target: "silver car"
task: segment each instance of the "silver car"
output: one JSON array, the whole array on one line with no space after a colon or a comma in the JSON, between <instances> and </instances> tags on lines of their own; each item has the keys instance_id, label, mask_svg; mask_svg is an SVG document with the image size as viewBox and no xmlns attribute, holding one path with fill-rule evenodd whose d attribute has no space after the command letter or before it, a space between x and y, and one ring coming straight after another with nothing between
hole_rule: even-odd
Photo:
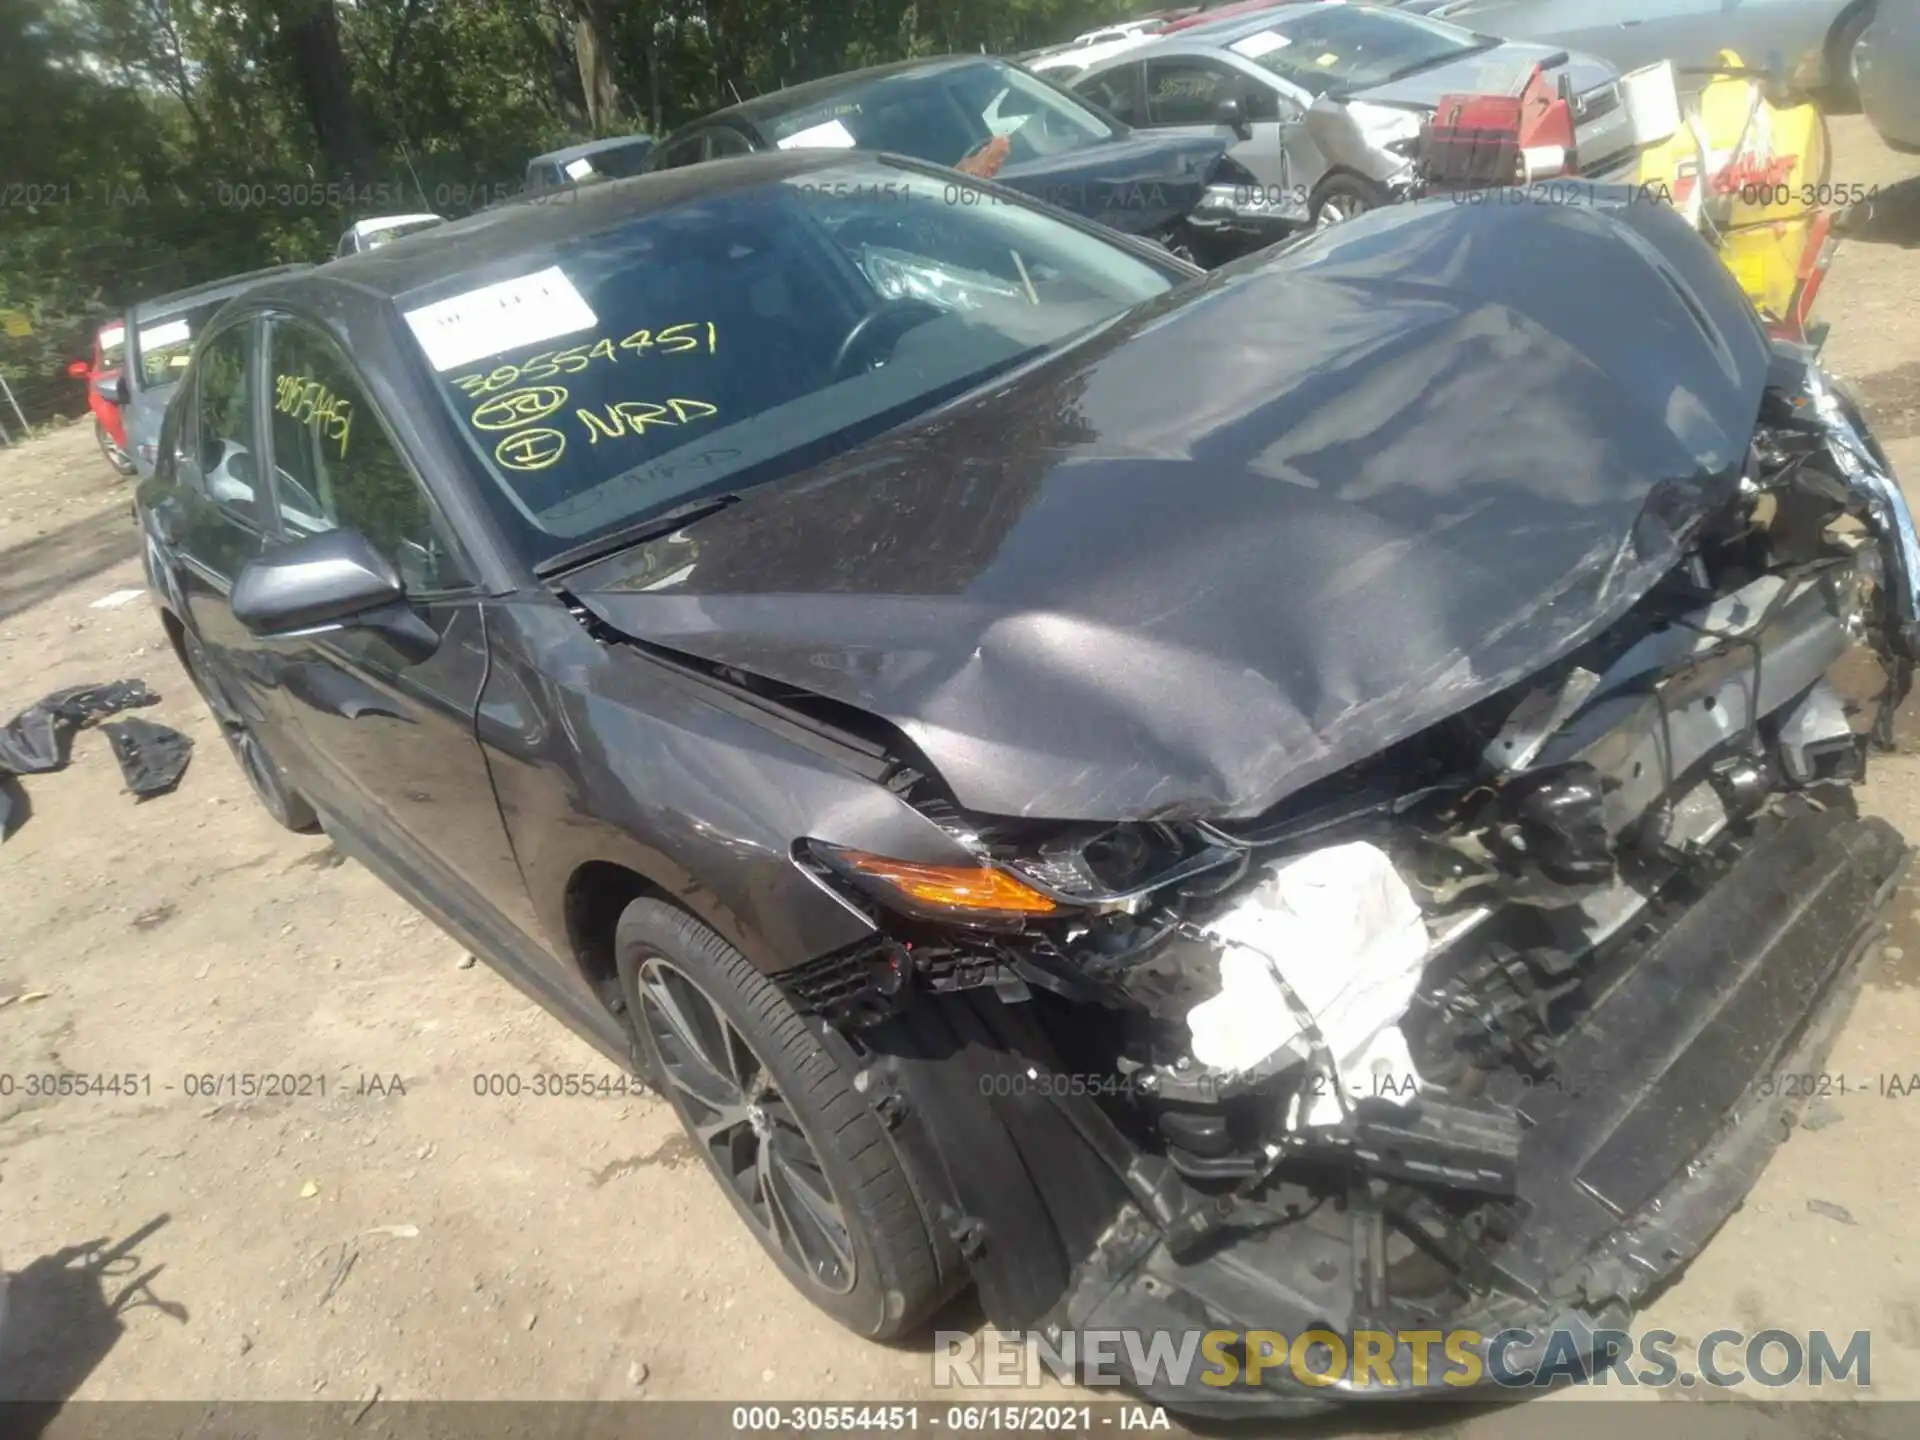
<instances>
[{"instance_id":1,"label":"silver car","mask_svg":"<svg viewBox=\"0 0 1920 1440\"><path fill-rule=\"evenodd\" d=\"M1853 54L1853 73L1864 113L1885 142L1898 150L1920 150L1920 0L1878 0L1875 17Z\"/></svg>"},{"instance_id":2,"label":"silver car","mask_svg":"<svg viewBox=\"0 0 1920 1440\"><path fill-rule=\"evenodd\" d=\"M1195 218L1264 241L1305 226L1329 224L1391 200L1410 180L1422 125L1443 96L1453 93L1517 93L1536 63L1547 66L1550 78L1566 77L1575 96L1576 152L1583 174L1603 176L1633 159L1631 127L1618 92L1618 72L1605 62L1533 44L1505 41L1401 10L1320 0L1203 26L1156 41L1090 68L1071 88L1136 128L1229 128L1237 138L1228 155L1242 173L1219 178Z\"/></svg>"},{"instance_id":3,"label":"silver car","mask_svg":"<svg viewBox=\"0 0 1920 1440\"><path fill-rule=\"evenodd\" d=\"M1680 70L1710 68L1721 49L1734 49L1750 67L1779 67L1801 88L1845 93L1850 87L1849 63L1853 47L1870 20L1876 0L1408 0L1404 7L1493 34L1574 48L1605 58L1626 72L1668 59Z\"/></svg>"}]
</instances>

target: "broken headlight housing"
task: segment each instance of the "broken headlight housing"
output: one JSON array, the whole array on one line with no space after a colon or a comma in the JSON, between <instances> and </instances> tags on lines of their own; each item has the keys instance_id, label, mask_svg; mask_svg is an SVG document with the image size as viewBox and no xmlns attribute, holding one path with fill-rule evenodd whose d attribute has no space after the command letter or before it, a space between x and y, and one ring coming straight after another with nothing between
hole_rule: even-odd
<instances>
[{"instance_id":1,"label":"broken headlight housing","mask_svg":"<svg viewBox=\"0 0 1920 1440\"><path fill-rule=\"evenodd\" d=\"M1027 918L1053 914L1059 904L1006 870L990 865L952 866L902 860L812 840L804 846L804 858L812 861L844 886L894 912L920 919L1000 928L1017 926Z\"/></svg>"}]
</instances>

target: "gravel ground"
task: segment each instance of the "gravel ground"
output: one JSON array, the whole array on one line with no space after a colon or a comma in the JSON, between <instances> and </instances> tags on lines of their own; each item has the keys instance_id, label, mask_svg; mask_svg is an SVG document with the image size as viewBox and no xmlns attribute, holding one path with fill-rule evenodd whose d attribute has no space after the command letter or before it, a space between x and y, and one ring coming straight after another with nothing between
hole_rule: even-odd
<instances>
[{"instance_id":1,"label":"gravel ground","mask_svg":"<svg viewBox=\"0 0 1920 1440\"><path fill-rule=\"evenodd\" d=\"M148 715L191 734L197 754L177 793L136 805L99 734L81 733L66 772L25 782L33 814L0 851L0 1040L9 1073L129 1073L134 1094L0 1098L0 1257L12 1272L11 1317L0 1337L0 1394L99 1399L427 1399L558 1398L932 1399L930 1340L880 1347L839 1331L792 1293L724 1206L660 1101L478 1097L474 1077L555 1069L608 1074L609 1064L321 838L290 837L261 814L169 650L144 596L117 608L94 603L141 584L125 490L77 426L0 454L0 716L62 685L137 675L165 697ZM1920 1104L1872 1092L1830 1101L1783 1147L1747 1204L1644 1321L1695 1339L1716 1328L1872 1330L1875 1395L1920 1398L1920 1205L1911 1186ZM1920 172L1920 162L1888 153L1857 118L1836 120L1835 180L1883 186L1882 215L1840 252L1822 302L1832 365L1857 381L1898 465L1920 477L1920 253L1920 221L1887 188ZM1920 894L1901 895L1892 938L1829 1066L1858 1080L1920 1072ZM1866 803L1920 837L1920 747L1880 760ZM211 1078L251 1072L323 1077L302 1094L246 1099L202 1094ZM1505 1416L1480 1416L1463 1429L1519 1433ZM947 1325L978 1325L964 1303Z\"/></svg>"}]
</instances>

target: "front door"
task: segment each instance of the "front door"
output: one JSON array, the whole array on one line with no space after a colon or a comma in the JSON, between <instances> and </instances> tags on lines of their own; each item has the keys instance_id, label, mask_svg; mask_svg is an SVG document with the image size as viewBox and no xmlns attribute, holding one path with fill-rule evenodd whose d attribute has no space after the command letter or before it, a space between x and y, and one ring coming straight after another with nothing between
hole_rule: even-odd
<instances>
[{"instance_id":1,"label":"front door","mask_svg":"<svg viewBox=\"0 0 1920 1440\"><path fill-rule=\"evenodd\" d=\"M497 807L486 761L475 734L475 713L489 662L479 594L449 530L343 354L325 336L293 319L276 318L268 324L266 384L278 538L289 543L339 526L358 530L392 561L405 581L412 611L437 638L429 653L406 649L372 629L354 627L264 641L274 651L278 703L286 709L300 750L282 760L331 828L340 827L469 928L503 922L525 938L534 933L531 907Z\"/></svg>"}]
</instances>

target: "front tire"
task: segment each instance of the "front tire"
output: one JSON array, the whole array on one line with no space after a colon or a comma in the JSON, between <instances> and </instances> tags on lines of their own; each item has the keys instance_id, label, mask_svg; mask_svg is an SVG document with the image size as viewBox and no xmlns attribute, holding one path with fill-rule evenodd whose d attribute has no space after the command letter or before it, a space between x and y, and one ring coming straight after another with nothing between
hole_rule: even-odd
<instances>
[{"instance_id":1,"label":"front tire","mask_svg":"<svg viewBox=\"0 0 1920 1440\"><path fill-rule=\"evenodd\" d=\"M1824 62L1826 85L1826 107L1834 113L1857 113L1861 107L1855 60L1855 48L1874 18L1874 5L1864 3L1843 14L1835 24L1827 42Z\"/></svg>"},{"instance_id":2,"label":"front tire","mask_svg":"<svg viewBox=\"0 0 1920 1440\"><path fill-rule=\"evenodd\" d=\"M135 472L133 461L113 440L111 435L101 421L96 418L93 423L96 441L108 462L117 473L123 477L132 476Z\"/></svg>"},{"instance_id":3,"label":"front tire","mask_svg":"<svg viewBox=\"0 0 1920 1440\"><path fill-rule=\"evenodd\" d=\"M261 805L283 827L295 833L314 833L322 829L315 811L289 780L250 726L225 697L211 671L202 642L189 628L181 627L181 655L189 675L219 725L221 732Z\"/></svg>"},{"instance_id":4,"label":"front tire","mask_svg":"<svg viewBox=\"0 0 1920 1440\"><path fill-rule=\"evenodd\" d=\"M853 1086L852 1077L785 995L732 946L687 914L657 899L638 899L626 907L617 927L616 952L622 988L646 1066L734 1207L782 1272L809 1300L851 1331L877 1340L895 1339L920 1324L943 1297L935 1255L910 1184L883 1126Z\"/></svg>"},{"instance_id":5,"label":"front tire","mask_svg":"<svg viewBox=\"0 0 1920 1440\"><path fill-rule=\"evenodd\" d=\"M1326 229L1386 204L1391 197L1384 188L1358 175L1338 174L1326 180L1312 198L1310 205L1310 221L1313 229Z\"/></svg>"}]
</instances>

